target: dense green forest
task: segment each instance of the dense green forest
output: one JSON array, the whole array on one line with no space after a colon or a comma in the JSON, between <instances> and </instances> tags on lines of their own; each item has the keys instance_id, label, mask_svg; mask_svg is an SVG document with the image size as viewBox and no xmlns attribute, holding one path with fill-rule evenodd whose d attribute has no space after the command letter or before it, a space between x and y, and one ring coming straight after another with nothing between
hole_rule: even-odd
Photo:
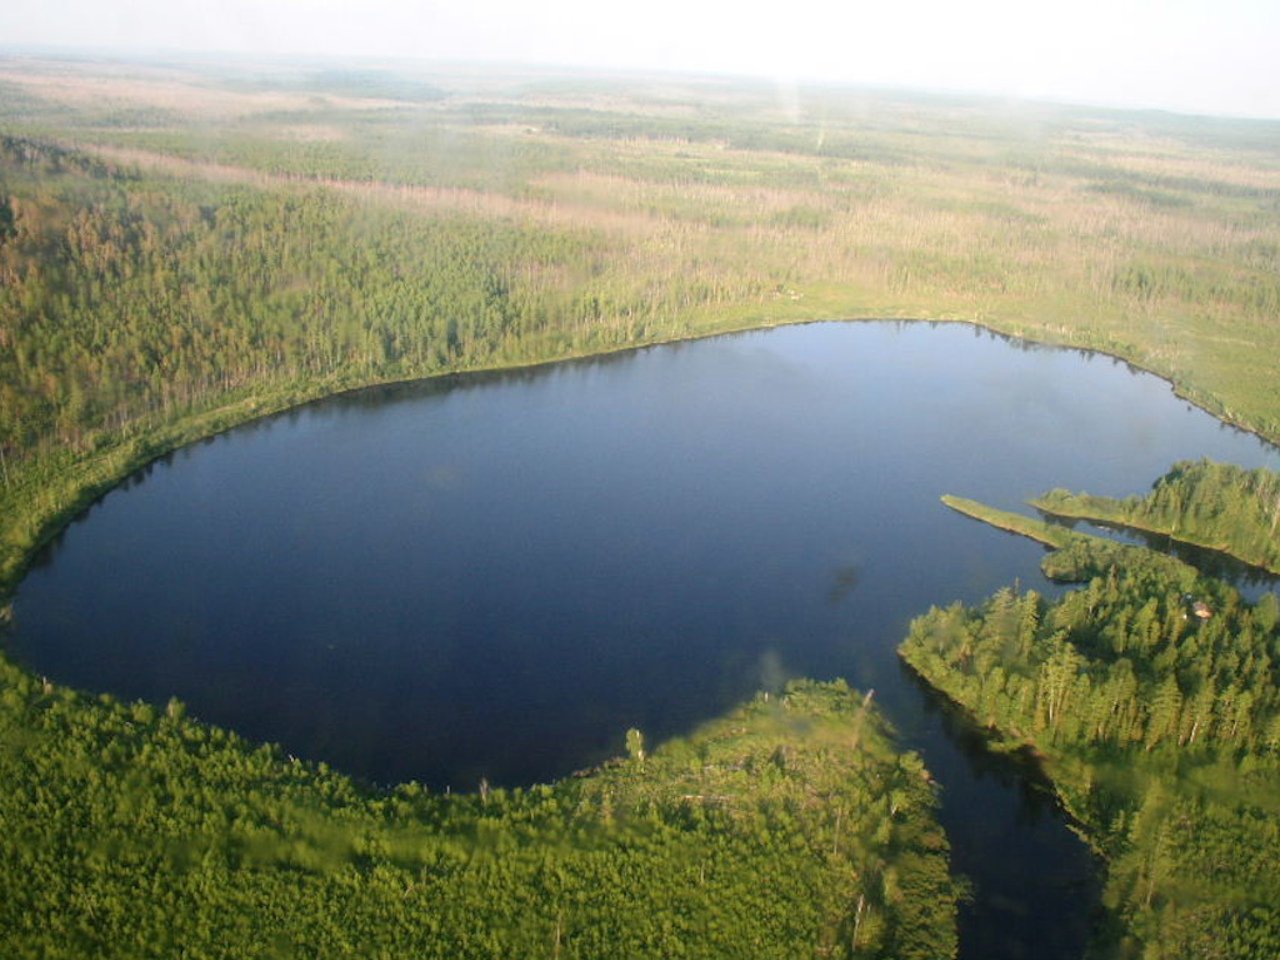
<instances>
[{"instance_id":1,"label":"dense green forest","mask_svg":"<svg viewBox=\"0 0 1280 960\"><path fill-rule=\"evenodd\" d=\"M271 956L561 957L712 956L937 958L955 956L956 890L948 874L946 841L933 818L934 791L917 756L895 753L871 701L838 684L797 684L775 697L764 696L683 739L647 754L639 731L629 733L630 758L551 786L441 796L411 783L380 792L188 718L176 700L163 709L76 694L0 661L0 823L0 952L6 957L226 957Z\"/></svg>"},{"instance_id":2,"label":"dense green forest","mask_svg":"<svg viewBox=\"0 0 1280 960\"><path fill-rule=\"evenodd\" d=\"M1179 392L1223 419L1279 439L1280 125L834 90L800 90L783 102L774 87L717 80L513 77L0 58L0 598L9 595L37 546L133 469L185 443L321 395L376 382L531 363L732 329L834 317L954 318L1037 341L1103 350L1167 377ZM648 755L633 735L630 759L555 785L443 798L410 785L377 792L164 709L72 693L6 662L0 665L0 916L5 955L652 955L941 957L955 953L955 893L920 762L892 753L875 712L841 688L802 686ZM924 676L1013 744L1034 743L1085 833L1110 861L1109 897L1121 925L1110 937L1124 955L1261 957L1280 953L1275 599L1252 606L1172 560L1071 535L1046 562L1049 573L1089 581L1059 602L1006 591L981 610L936 610L915 624L903 653ZM1193 487L1234 505L1246 489L1227 473L1172 486L1187 536L1275 546L1249 511L1184 517ZM1142 510L1164 525L1168 506L1158 489Z\"/></svg>"},{"instance_id":3,"label":"dense green forest","mask_svg":"<svg viewBox=\"0 0 1280 960\"><path fill-rule=\"evenodd\" d=\"M1107 902L1115 918L1114 927L1099 930L1096 947L1100 956L1262 958L1280 953L1280 658L1280 603L1272 592L1250 606L1234 590L1171 557L1028 520L1020 532L1061 544L1044 562L1047 575L1085 585L1050 603L1034 591L1002 590L977 609L955 604L917 618L899 652L931 686L964 707L1004 750L1030 747L1041 757L1056 790L1088 839L1108 860ZM1009 529L1018 526L995 513L988 518Z\"/></svg>"},{"instance_id":4,"label":"dense green forest","mask_svg":"<svg viewBox=\"0 0 1280 960\"><path fill-rule=\"evenodd\" d=\"M1254 565L1280 573L1280 475L1263 469L1246 470L1234 465L1203 461L1178 463L1154 484L1151 493L1121 500L1055 489L1030 503L1037 509L1056 516L1102 521L1166 535L1177 540L1219 550Z\"/></svg>"}]
</instances>

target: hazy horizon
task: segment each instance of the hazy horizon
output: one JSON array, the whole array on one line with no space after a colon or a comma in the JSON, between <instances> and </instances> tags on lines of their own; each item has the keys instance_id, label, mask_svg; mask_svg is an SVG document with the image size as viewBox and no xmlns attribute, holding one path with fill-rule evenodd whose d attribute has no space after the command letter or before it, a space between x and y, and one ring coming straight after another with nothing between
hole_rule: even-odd
<instances>
[{"instance_id":1,"label":"hazy horizon","mask_svg":"<svg viewBox=\"0 0 1280 960\"><path fill-rule=\"evenodd\" d=\"M472 63L483 66L669 73L756 78L787 87L824 83L1194 114L1280 119L1280 59L1274 56L1275 37L1280 36L1280 6L1254 0L1230 3L1083 0L1069 9L999 0L983 0L961 7L934 0L910 0L894 7L832 8L807 0L776 7L654 0L639 15L574 0L552 0L534 7L505 0L479 0L467 6L408 0L375 0L355 6L331 0L227 0L212 6L188 0L106 0L19 0L0 10L0 50L18 53L122 57L225 57L378 60L423 64Z\"/></svg>"}]
</instances>

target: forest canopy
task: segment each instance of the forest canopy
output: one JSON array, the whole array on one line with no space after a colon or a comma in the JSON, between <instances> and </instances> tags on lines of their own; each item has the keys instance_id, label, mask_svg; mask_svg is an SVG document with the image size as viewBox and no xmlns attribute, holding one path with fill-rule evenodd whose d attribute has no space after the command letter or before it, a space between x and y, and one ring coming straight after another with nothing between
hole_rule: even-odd
<instances>
[{"instance_id":1,"label":"forest canopy","mask_svg":"<svg viewBox=\"0 0 1280 960\"><path fill-rule=\"evenodd\" d=\"M1100 521L1167 535L1173 539L1219 550L1251 564L1280 574L1280 475L1264 469L1246 470L1235 465L1202 460L1176 463L1170 471L1154 483L1151 493L1119 500L1056 489L1031 502L1038 510L1055 516Z\"/></svg>"},{"instance_id":2,"label":"forest canopy","mask_svg":"<svg viewBox=\"0 0 1280 960\"><path fill-rule=\"evenodd\" d=\"M526 957L744 956L937 958L955 956L957 889L948 872L946 841L933 817L935 791L916 755L895 753L871 701L838 684L795 684L779 696L764 696L676 742L555 784L461 795L432 793L411 782L382 792L191 719L176 700L163 709L76 694L0 661L0 818L0 951L7 957L331 956Z\"/></svg>"},{"instance_id":3,"label":"forest canopy","mask_svg":"<svg viewBox=\"0 0 1280 960\"><path fill-rule=\"evenodd\" d=\"M1047 574L1083 585L1051 603L1034 591L1003 589L980 606L935 608L913 622L899 653L930 685L960 705L1006 749L1030 747L1042 757L1056 791L1091 842L1108 860L1107 905L1115 912L1116 928L1099 930L1099 950L1121 956L1254 958L1274 955L1280 947L1280 834L1280 603L1272 592L1251 606L1232 588L1167 555L1071 532L1044 564ZM1021 532L1037 535L1033 520Z\"/></svg>"}]
</instances>

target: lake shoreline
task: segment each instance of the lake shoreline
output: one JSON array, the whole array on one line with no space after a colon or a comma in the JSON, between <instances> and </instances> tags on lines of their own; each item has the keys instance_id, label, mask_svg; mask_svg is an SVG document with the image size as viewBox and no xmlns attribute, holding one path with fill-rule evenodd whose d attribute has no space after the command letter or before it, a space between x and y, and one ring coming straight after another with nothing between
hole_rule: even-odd
<instances>
[{"instance_id":1,"label":"lake shoreline","mask_svg":"<svg viewBox=\"0 0 1280 960\"><path fill-rule=\"evenodd\" d=\"M235 428L284 413L318 401L365 391L435 381L446 383L624 355L652 348L788 327L828 323L847 324L882 323L964 325L1014 343L1105 357L1163 381L1178 397L1228 426L1266 443L1280 445L1280 438L1217 411L1185 393L1172 378L1124 354L1056 339L1028 336L1020 327L1010 330L997 323L966 318L828 317L820 315L809 319L764 320L538 360L443 371L429 375L347 383L340 381L272 393L254 394L181 418L130 437L104 442L101 454L75 458L64 467L53 467L53 476L31 481L42 487L35 497L55 502L42 510L31 510L32 502L18 503L7 524L25 523L26 534L0 529L3 552L0 556L0 610L7 610L35 555L109 492L136 473L182 448L214 438Z\"/></svg>"},{"instance_id":2,"label":"lake shoreline","mask_svg":"<svg viewBox=\"0 0 1280 960\"><path fill-rule=\"evenodd\" d=\"M1169 530L1139 523L1132 519L1124 519L1118 514L1114 517L1103 516L1088 510L1073 511L1059 507L1051 507L1038 498L1029 502L1030 506L1045 515L1075 521L1080 521L1120 532L1144 534L1163 539L1171 543L1192 547L1228 558L1244 566L1267 574L1280 575L1280 566L1273 566L1234 551L1228 543L1219 542L1213 543L1180 532L1176 533Z\"/></svg>"},{"instance_id":3,"label":"lake shoreline","mask_svg":"<svg viewBox=\"0 0 1280 960\"><path fill-rule=\"evenodd\" d=\"M492 788L551 781L602 758L601 741L633 725L663 743L773 676L845 677L876 695L948 792L945 807L974 881L993 898L977 905L975 956L1008 956L1060 922L1033 862L1069 863L1079 841L1045 805L1029 820L1025 785L1006 771L989 776L978 747L945 742L921 697L899 679L894 647L908 618L934 603L1035 576L1038 550L1017 538L994 538L936 508L939 482L1011 505L1060 477L1110 490L1193 449L1250 462L1270 455L1128 367L1058 350L1030 350L970 327L887 323L815 324L537 371L443 378L338 397L183 452L109 498L37 565L20 598L14 649L40 672L71 685L162 704L171 690L202 718L380 784L409 780L464 795L484 776ZM242 702L266 671L282 725L265 725L265 701L241 715L223 711L226 690ZM485 709L472 737L454 729L456 695ZM1031 843L998 863L981 864L995 823L1008 843ZM105 612L103 593L126 620L94 616L86 634L72 595ZM209 595L164 580L156 568L197 572ZM390 740L345 719L369 712L398 732ZM146 629L128 610L161 627L159 648L134 647ZM1025 886L1035 922L1005 916ZM1096 464L1086 453L1099 443L1132 454ZM273 636L295 621L311 653ZM348 691L322 692L324 677L363 677ZM411 695L383 685L378 675L413 678ZM67 595L63 572L98 571ZM211 682L200 690L187 683L185 663ZM317 581L295 561L319 557ZM308 708L319 696L332 706L320 717ZM119 586L102 574L113 568L129 571ZM384 625L365 607L395 609ZM160 595L188 598L172 611ZM445 519L482 517L479 528ZM493 612L463 622L462 609ZM1115 404L1135 415L1118 423Z\"/></svg>"}]
</instances>

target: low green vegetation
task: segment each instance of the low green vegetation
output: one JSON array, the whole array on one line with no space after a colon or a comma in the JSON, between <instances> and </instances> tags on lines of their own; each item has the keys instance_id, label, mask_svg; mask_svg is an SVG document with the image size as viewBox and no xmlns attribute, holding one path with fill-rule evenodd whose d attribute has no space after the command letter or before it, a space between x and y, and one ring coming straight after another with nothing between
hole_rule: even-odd
<instances>
[{"instance_id":1,"label":"low green vegetation","mask_svg":"<svg viewBox=\"0 0 1280 960\"><path fill-rule=\"evenodd\" d=\"M1050 576L1084 585L1051 603L1033 591L1002 590L980 607L936 608L914 622L900 654L929 684L966 709L1002 749L1032 748L1041 756L1054 787L1086 837L1108 861L1106 900L1116 922L1099 930L1095 947L1099 956L1262 958L1280 954L1280 688L1280 603L1272 593L1250 606L1231 588L1172 558L1141 548L1074 533L1044 563Z\"/></svg>"},{"instance_id":2,"label":"low green vegetation","mask_svg":"<svg viewBox=\"0 0 1280 960\"><path fill-rule=\"evenodd\" d=\"M1065 527L1028 517L1024 515L998 509L974 500L950 495L944 495L940 498L946 506L960 513L999 529L1018 534L1056 548L1067 547L1078 536Z\"/></svg>"},{"instance_id":3,"label":"low green vegetation","mask_svg":"<svg viewBox=\"0 0 1280 960\"><path fill-rule=\"evenodd\" d=\"M876 710L841 684L801 684L751 703L683 739L648 754L638 731L627 736L632 757L554 785L453 796L430 793L412 783L381 792L187 718L177 701L162 709L76 694L0 662L0 943L4 957L226 957L271 956L559 957L716 956L937 958L955 955L956 891L948 874L946 842L932 815L935 793L917 757L893 752Z\"/></svg>"},{"instance_id":4,"label":"low green vegetation","mask_svg":"<svg viewBox=\"0 0 1280 960\"><path fill-rule=\"evenodd\" d=\"M1057 489L1031 502L1032 506L1048 514L1115 524L1168 536L1173 539L1221 551L1248 563L1280 574L1280 474L1264 469L1246 470L1237 466L1203 460L1195 462L1180 462L1154 484L1150 494L1120 500Z\"/></svg>"}]
</instances>

